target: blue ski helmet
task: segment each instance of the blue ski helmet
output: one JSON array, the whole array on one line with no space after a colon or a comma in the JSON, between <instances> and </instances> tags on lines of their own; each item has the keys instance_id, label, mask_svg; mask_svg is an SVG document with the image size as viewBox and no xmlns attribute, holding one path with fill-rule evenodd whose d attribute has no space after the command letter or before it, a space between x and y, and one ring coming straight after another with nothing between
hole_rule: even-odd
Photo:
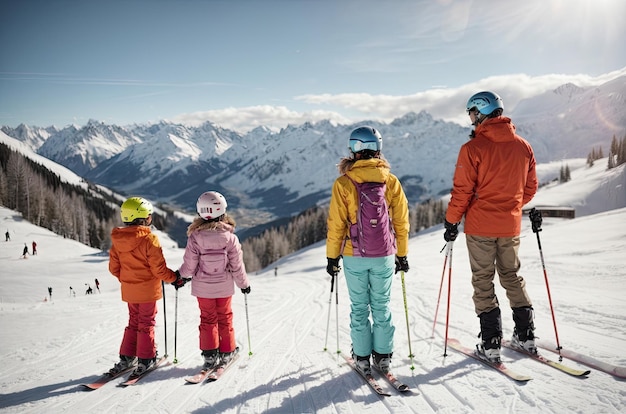
<instances>
[{"instance_id":1,"label":"blue ski helmet","mask_svg":"<svg viewBox=\"0 0 626 414\"><path fill-rule=\"evenodd\" d=\"M492 92L488 91L484 91L475 94L468 100L466 108L468 112L473 109L476 108L481 114L486 116L491 114L494 110L499 109L504 109L502 99L496 94Z\"/></svg>"},{"instance_id":2,"label":"blue ski helmet","mask_svg":"<svg viewBox=\"0 0 626 414\"><path fill-rule=\"evenodd\" d=\"M382 150L382 136L374 127L365 126L363 127L359 127L352 131L349 141L349 147L352 153L357 153L366 150L377 152Z\"/></svg>"}]
</instances>

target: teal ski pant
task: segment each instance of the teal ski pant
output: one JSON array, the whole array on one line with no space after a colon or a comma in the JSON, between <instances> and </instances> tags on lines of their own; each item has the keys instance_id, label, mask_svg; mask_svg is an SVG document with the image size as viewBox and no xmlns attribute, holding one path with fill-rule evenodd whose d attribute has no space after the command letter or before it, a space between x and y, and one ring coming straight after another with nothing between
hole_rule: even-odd
<instances>
[{"instance_id":1,"label":"teal ski pant","mask_svg":"<svg viewBox=\"0 0 626 414\"><path fill-rule=\"evenodd\" d=\"M353 354L360 356L369 356L373 350L382 354L387 354L393 352L393 342L395 330L389 305L390 301L391 289L395 266L395 256L391 255L386 257L372 258L347 256L343 257L344 272L351 302L350 325Z\"/></svg>"}]
</instances>

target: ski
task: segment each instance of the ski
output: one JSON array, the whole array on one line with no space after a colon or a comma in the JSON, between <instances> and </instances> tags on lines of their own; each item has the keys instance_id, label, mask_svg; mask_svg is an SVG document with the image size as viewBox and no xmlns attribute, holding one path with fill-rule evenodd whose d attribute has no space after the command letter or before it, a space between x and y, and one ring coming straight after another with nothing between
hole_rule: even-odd
<instances>
[{"instance_id":1,"label":"ski","mask_svg":"<svg viewBox=\"0 0 626 414\"><path fill-rule=\"evenodd\" d=\"M134 385L143 378L150 373L155 370L164 363L167 362L167 357L165 356L156 360L156 362L149 368L141 374L135 377L131 372L131 374L126 381L122 382L119 386L124 387Z\"/></svg>"},{"instance_id":2,"label":"ski","mask_svg":"<svg viewBox=\"0 0 626 414\"><path fill-rule=\"evenodd\" d=\"M132 371L135 367L131 367L124 370L122 370L114 374L108 372L103 374L102 376L92 383L86 384L81 384L86 388L90 390L95 390L100 388L104 385L112 380Z\"/></svg>"},{"instance_id":3,"label":"ski","mask_svg":"<svg viewBox=\"0 0 626 414\"><path fill-rule=\"evenodd\" d=\"M550 366L570 375L580 377L586 376L590 374L590 370L581 370L570 367L555 361L553 361L539 354L533 354L515 345L509 340L502 340L501 344L503 346L516 351L530 357L535 360L542 363Z\"/></svg>"},{"instance_id":4,"label":"ski","mask_svg":"<svg viewBox=\"0 0 626 414\"><path fill-rule=\"evenodd\" d=\"M362 371L358 370L353 359L349 356L342 354L342 355L350 367L360 375L364 379L374 392L380 396L391 396L391 394L385 392L376 379L371 375L364 374Z\"/></svg>"},{"instance_id":5,"label":"ski","mask_svg":"<svg viewBox=\"0 0 626 414\"><path fill-rule=\"evenodd\" d=\"M239 349L237 346L235 354L231 358L231 359L227 364L219 366L215 369L207 376L206 381L211 382L217 381L234 363L239 357Z\"/></svg>"},{"instance_id":6,"label":"ski","mask_svg":"<svg viewBox=\"0 0 626 414\"><path fill-rule=\"evenodd\" d=\"M481 362L487 366L493 368L498 371L510 378L518 382L525 382L531 380L532 378L528 376L517 373L509 368L503 363L495 363L483 358L472 349L464 346L456 339L449 338L447 343L451 347L457 351L468 356L473 358Z\"/></svg>"},{"instance_id":7,"label":"ski","mask_svg":"<svg viewBox=\"0 0 626 414\"><path fill-rule=\"evenodd\" d=\"M542 348L558 354L571 360L614 376L618 378L626 379L626 367L616 365L607 363L586 355L581 354L572 350L562 349L560 351L555 347L550 346L547 344L539 342L537 345Z\"/></svg>"},{"instance_id":8,"label":"ski","mask_svg":"<svg viewBox=\"0 0 626 414\"><path fill-rule=\"evenodd\" d=\"M398 391L403 393L406 392L411 391L409 386L401 381L391 372L385 372L374 365L374 369L381 374L382 377L393 387Z\"/></svg>"},{"instance_id":9,"label":"ski","mask_svg":"<svg viewBox=\"0 0 626 414\"><path fill-rule=\"evenodd\" d=\"M208 376L214 372L214 369L202 369L201 371L192 377L188 377L184 379L186 382L192 384L197 384L201 383L206 380Z\"/></svg>"}]
</instances>

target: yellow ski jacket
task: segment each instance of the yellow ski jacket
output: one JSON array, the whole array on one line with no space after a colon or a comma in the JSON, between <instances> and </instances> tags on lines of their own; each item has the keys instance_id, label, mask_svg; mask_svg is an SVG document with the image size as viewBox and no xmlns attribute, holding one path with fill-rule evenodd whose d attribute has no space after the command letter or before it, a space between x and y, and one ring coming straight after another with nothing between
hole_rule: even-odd
<instances>
[{"instance_id":1,"label":"yellow ski jacket","mask_svg":"<svg viewBox=\"0 0 626 414\"><path fill-rule=\"evenodd\" d=\"M333 185L327 223L327 234L326 247L327 257L334 258L353 255L353 248L349 236L350 225L357 222L358 201L356 188L350 179L358 183L367 182L386 182L386 200L389 207L389 213L396 238L397 256L406 256L408 252L408 238L410 226L409 221L408 202L399 179L390 172L390 166L386 160L377 158L372 159L358 160L343 159L339 166L339 170L342 175L336 179Z\"/></svg>"}]
</instances>

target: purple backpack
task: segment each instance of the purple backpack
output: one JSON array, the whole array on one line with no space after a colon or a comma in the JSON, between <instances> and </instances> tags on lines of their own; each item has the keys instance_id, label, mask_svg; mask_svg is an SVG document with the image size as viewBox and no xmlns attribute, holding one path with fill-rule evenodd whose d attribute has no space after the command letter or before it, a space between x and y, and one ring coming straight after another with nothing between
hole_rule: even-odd
<instances>
[{"instance_id":1,"label":"purple backpack","mask_svg":"<svg viewBox=\"0 0 626 414\"><path fill-rule=\"evenodd\" d=\"M385 198L386 188L386 184L370 182L364 183L358 183L351 179L357 190L358 200L357 222L350 225L350 238L353 248L353 256L358 257L382 257L391 255L396 253L395 236L389 215L389 209Z\"/></svg>"}]
</instances>

